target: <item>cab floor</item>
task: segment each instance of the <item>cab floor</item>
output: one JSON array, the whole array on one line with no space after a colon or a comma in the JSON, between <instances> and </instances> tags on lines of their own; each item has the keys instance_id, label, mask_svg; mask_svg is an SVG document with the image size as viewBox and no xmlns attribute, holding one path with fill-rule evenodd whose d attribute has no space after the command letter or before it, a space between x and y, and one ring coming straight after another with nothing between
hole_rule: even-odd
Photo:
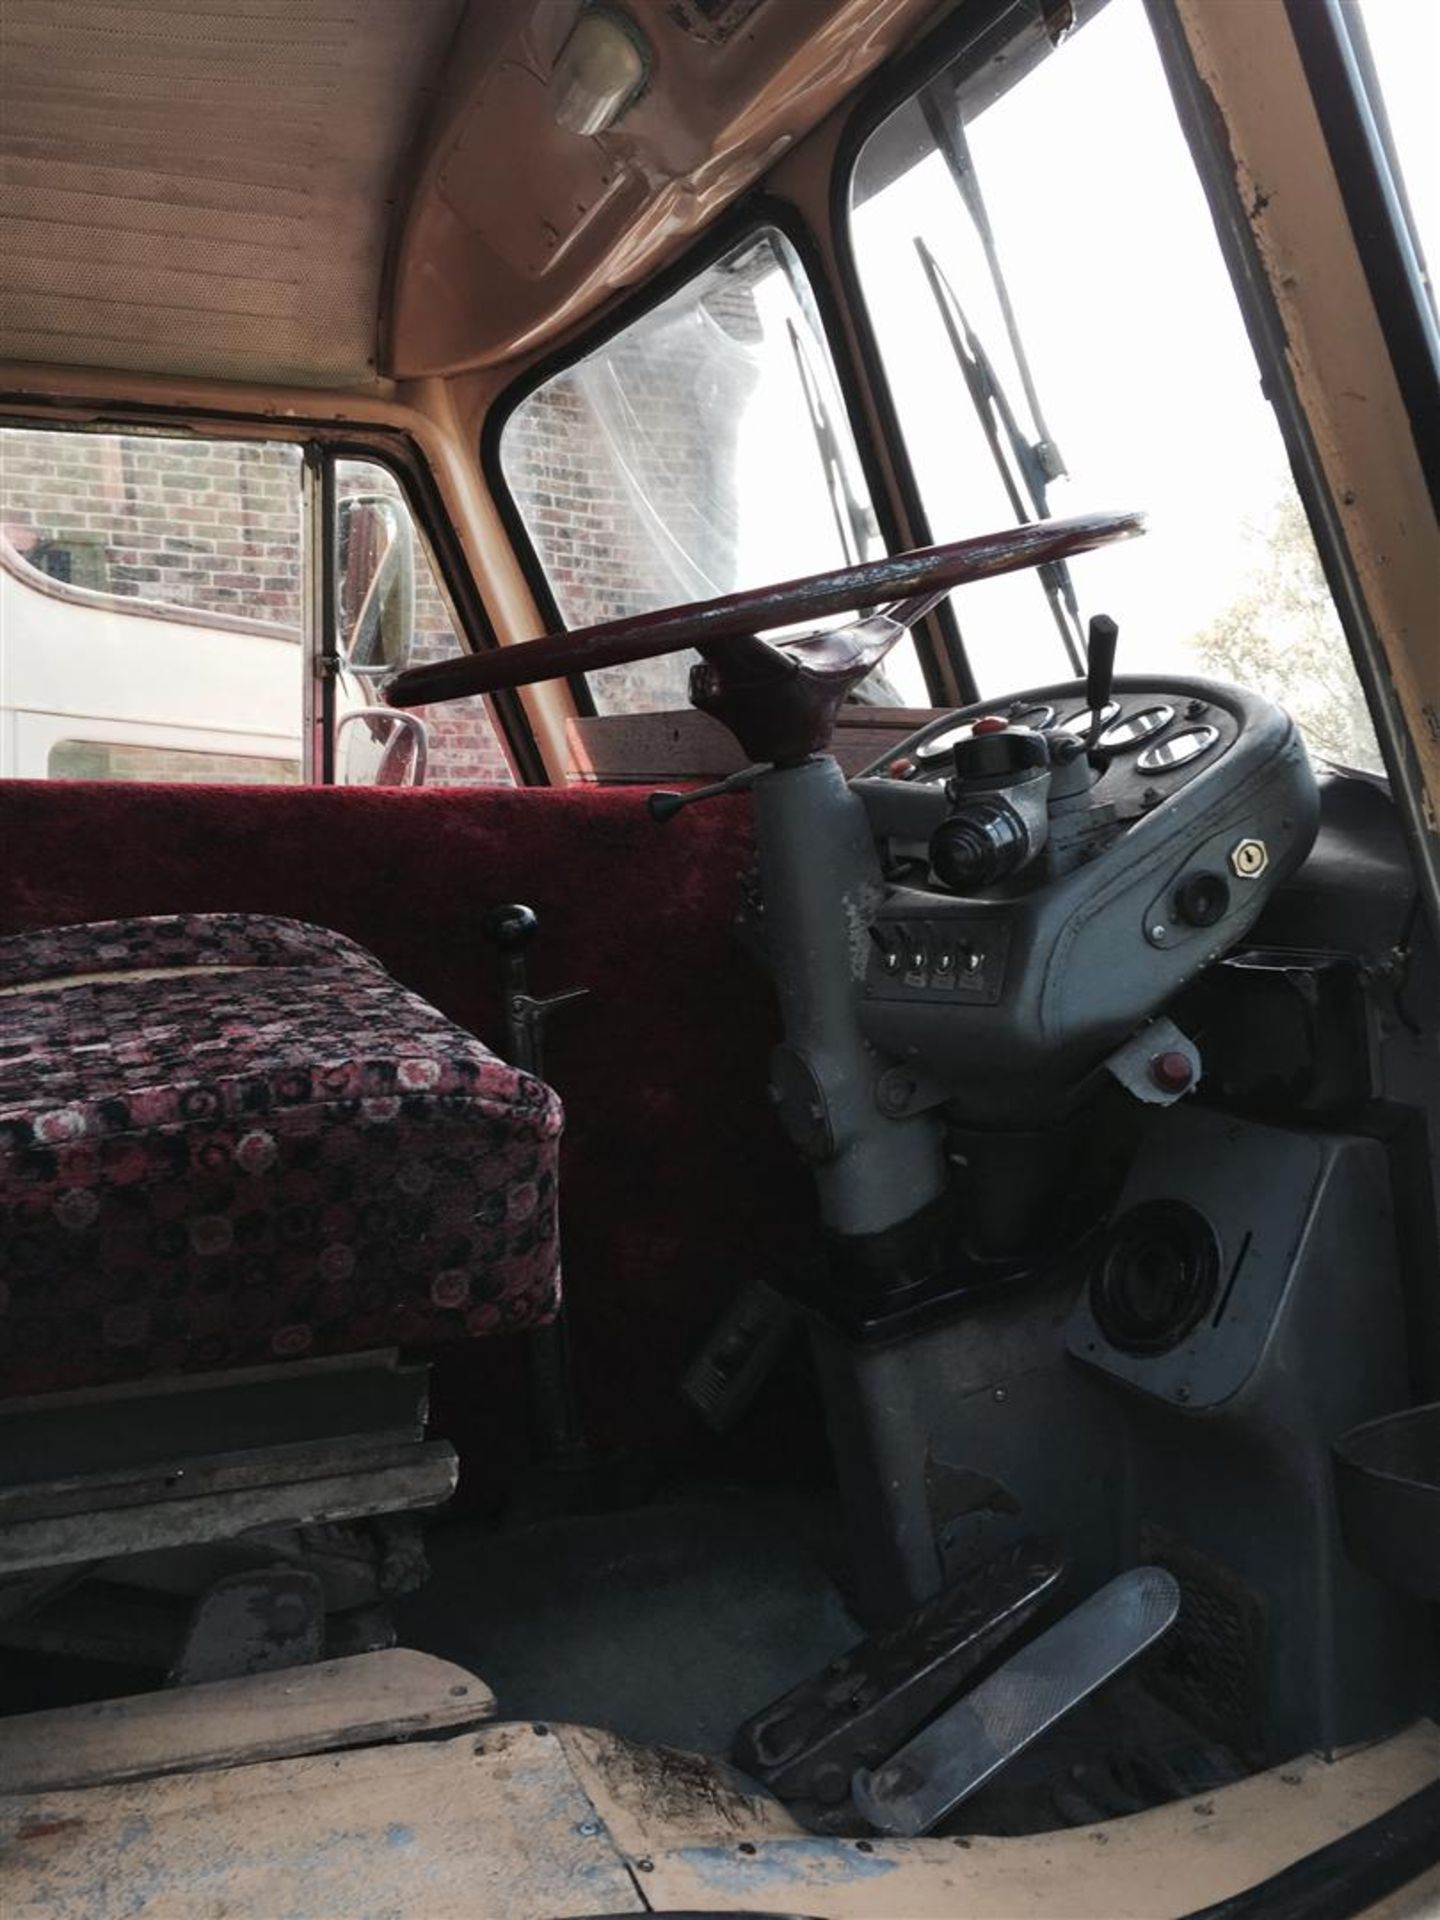
<instances>
[{"instance_id":1,"label":"cab floor","mask_svg":"<svg viewBox=\"0 0 1440 1920\"><path fill-rule=\"evenodd\" d=\"M500 1526L469 1518L439 1525L429 1535L431 1579L396 1610L400 1642L457 1662L484 1676L507 1719L572 1722L605 1728L638 1743L725 1756L741 1722L863 1637L832 1572L841 1564L838 1518L824 1497L746 1492L676 1495L622 1512L556 1516ZM1098 1821L1213 1789L1245 1773L1234 1754L1202 1737L1131 1675L1114 1681L1062 1722L945 1823L945 1832L1020 1834Z\"/></svg>"},{"instance_id":2,"label":"cab floor","mask_svg":"<svg viewBox=\"0 0 1440 1920\"><path fill-rule=\"evenodd\" d=\"M396 1610L400 1642L470 1666L491 1686L506 1717L599 1725L641 1743L723 1754L740 1722L864 1636L831 1576L838 1530L823 1496L760 1497L748 1490L665 1497L630 1511L557 1516L497 1527L471 1518L437 1526L427 1538L432 1578Z\"/></svg>"}]
</instances>

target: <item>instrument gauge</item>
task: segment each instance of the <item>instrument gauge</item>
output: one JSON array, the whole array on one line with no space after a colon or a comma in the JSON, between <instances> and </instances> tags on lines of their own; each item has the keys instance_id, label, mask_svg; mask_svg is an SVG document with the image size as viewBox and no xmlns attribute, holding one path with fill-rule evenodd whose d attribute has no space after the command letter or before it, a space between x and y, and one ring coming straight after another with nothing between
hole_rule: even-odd
<instances>
[{"instance_id":1,"label":"instrument gauge","mask_svg":"<svg viewBox=\"0 0 1440 1920\"><path fill-rule=\"evenodd\" d=\"M1161 703L1124 714L1105 728L1099 737L1098 746L1107 751L1129 751L1164 730L1174 718L1174 707Z\"/></svg>"},{"instance_id":2,"label":"instrument gauge","mask_svg":"<svg viewBox=\"0 0 1440 1920\"><path fill-rule=\"evenodd\" d=\"M1087 709L1070 717L1061 723L1062 731L1082 736L1088 736L1097 718L1095 711ZM1108 725L1119 717L1120 711L1119 703L1108 701L1100 711L1100 720L1102 725Z\"/></svg>"},{"instance_id":3,"label":"instrument gauge","mask_svg":"<svg viewBox=\"0 0 1440 1920\"><path fill-rule=\"evenodd\" d=\"M1203 725L1188 729L1156 742L1142 751L1135 762L1137 769L1144 773L1164 773L1189 764L1211 750L1219 738L1219 730L1213 726Z\"/></svg>"},{"instance_id":4,"label":"instrument gauge","mask_svg":"<svg viewBox=\"0 0 1440 1920\"><path fill-rule=\"evenodd\" d=\"M965 721L945 727L912 749L912 757L921 773L932 772L942 765L948 771L952 752L957 741L970 738L973 721Z\"/></svg>"}]
</instances>

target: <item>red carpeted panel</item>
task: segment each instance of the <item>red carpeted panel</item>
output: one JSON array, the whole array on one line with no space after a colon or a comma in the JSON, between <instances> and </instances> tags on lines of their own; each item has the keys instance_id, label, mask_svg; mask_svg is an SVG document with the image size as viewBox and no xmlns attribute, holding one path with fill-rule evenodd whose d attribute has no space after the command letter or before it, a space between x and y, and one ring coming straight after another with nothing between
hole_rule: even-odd
<instances>
[{"instance_id":1,"label":"red carpeted panel","mask_svg":"<svg viewBox=\"0 0 1440 1920\"><path fill-rule=\"evenodd\" d=\"M556 1013L547 1040L546 1076L565 1100L567 1129L560 1177L563 1256L587 1423L600 1444L681 1448L695 1430L674 1392L685 1358L735 1285L753 1273L781 1273L815 1245L809 1182L781 1136L764 1099L767 1053L777 1033L770 989L732 940L737 875L751 857L749 799L716 800L657 828L635 789L382 791L3 782L0 792L0 932L136 914L234 910L296 916L338 929L373 950L397 978L493 1045L500 1039L494 958L479 930L484 912L501 901L521 900L539 913L543 930L530 956L533 992L585 985L591 996ZM465 1428L472 1447L516 1453L518 1352L506 1342L483 1342L436 1379L442 1424Z\"/></svg>"}]
</instances>

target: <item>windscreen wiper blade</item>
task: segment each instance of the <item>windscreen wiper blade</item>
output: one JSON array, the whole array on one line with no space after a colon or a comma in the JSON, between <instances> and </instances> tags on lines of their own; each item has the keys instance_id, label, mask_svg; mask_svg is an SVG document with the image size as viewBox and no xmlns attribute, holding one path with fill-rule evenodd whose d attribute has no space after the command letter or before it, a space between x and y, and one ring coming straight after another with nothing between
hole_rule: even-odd
<instances>
[{"instance_id":1,"label":"windscreen wiper blade","mask_svg":"<svg viewBox=\"0 0 1440 1920\"><path fill-rule=\"evenodd\" d=\"M1038 434L1032 452L1048 482L1066 475L1067 468L1046 423L1028 362L958 104L953 91L947 103L943 89L947 77L942 75L922 91L918 100L928 130L975 227L983 249L1027 403Z\"/></svg>"},{"instance_id":2,"label":"windscreen wiper blade","mask_svg":"<svg viewBox=\"0 0 1440 1920\"><path fill-rule=\"evenodd\" d=\"M913 243L984 434L1018 523L1051 518L1047 486L1053 476L1042 457L1042 445L1032 444L1021 429L991 361L932 252L922 238L915 235ZM1078 673L1085 668L1079 607L1068 565L1058 561L1035 569L1073 669Z\"/></svg>"}]
</instances>

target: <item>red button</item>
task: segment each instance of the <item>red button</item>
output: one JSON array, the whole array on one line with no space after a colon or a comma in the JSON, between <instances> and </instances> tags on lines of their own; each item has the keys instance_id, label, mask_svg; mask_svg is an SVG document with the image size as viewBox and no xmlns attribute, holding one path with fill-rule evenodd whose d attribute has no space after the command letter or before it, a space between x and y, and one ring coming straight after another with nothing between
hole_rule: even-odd
<instances>
[{"instance_id":1,"label":"red button","mask_svg":"<svg viewBox=\"0 0 1440 1920\"><path fill-rule=\"evenodd\" d=\"M1167 1092L1183 1092L1192 1084L1193 1070L1190 1059L1183 1051L1170 1050L1153 1056L1149 1063L1150 1077L1157 1088Z\"/></svg>"},{"instance_id":2,"label":"red button","mask_svg":"<svg viewBox=\"0 0 1440 1920\"><path fill-rule=\"evenodd\" d=\"M986 715L977 719L972 725L972 735L994 734L1008 729L1008 719L999 715Z\"/></svg>"}]
</instances>

